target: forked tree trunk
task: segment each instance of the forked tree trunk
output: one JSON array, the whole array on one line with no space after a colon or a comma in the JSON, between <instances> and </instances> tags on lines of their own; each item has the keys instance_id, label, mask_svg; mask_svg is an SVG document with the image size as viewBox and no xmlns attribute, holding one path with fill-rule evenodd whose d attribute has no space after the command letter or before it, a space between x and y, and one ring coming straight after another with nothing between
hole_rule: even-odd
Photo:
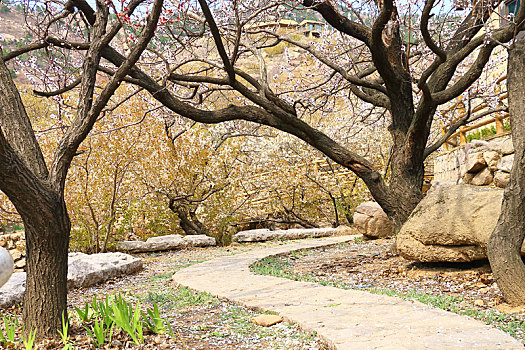
<instances>
[{"instance_id":1,"label":"forked tree trunk","mask_svg":"<svg viewBox=\"0 0 525 350\"><path fill-rule=\"evenodd\" d=\"M392 222L396 231L399 231L417 205L423 197L422 192L424 173L424 148L427 135L423 132L416 134L411 130L410 122L414 117L413 107L411 101L411 90L407 87L405 93L399 93L398 101L396 107L392 111L392 117L393 121L390 130L393 140L393 151L389 177L388 192L386 198L376 198L372 189L370 189L376 200L381 206Z\"/></svg>"},{"instance_id":2,"label":"forked tree trunk","mask_svg":"<svg viewBox=\"0 0 525 350\"><path fill-rule=\"evenodd\" d=\"M423 167L409 171L404 168L405 163L401 161L397 169L393 167L393 169L389 186L391 190L391 195L394 200L394 211L388 215L394 225L395 230L399 231L417 205L423 197L422 191L424 170Z\"/></svg>"},{"instance_id":3,"label":"forked tree trunk","mask_svg":"<svg viewBox=\"0 0 525 350\"><path fill-rule=\"evenodd\" d=\"M44 209L29 216L23 215L25 229L27 256L27 272L26 293L24 299L24 322L36 328L37 339L55 336L61 328L62 315L67 320L66 308L67 304L67 282L68 262L67 264L70 223L65 204L63 200L56 200L50 199L49 203L39 207ZM27 329L26 333L33 330Z\"/></svg>"},{"instance_id":4,"label":"forked tree trunk","mask_svg":"<svg viewBox=\"0 0 525 350\"><path fill-rule=\"evenodd\" d=\"M521 39L514 44L509 51L507 79L509 99L509 106L511 117L513 143L515 151L514 161L509 183L505 189L501 212L497 225L489 240L488 247L488 256L495 279L507 302L513 305L525 305L525 269L520 252L525 235L525 111L524 107L525 101L525 91L524 87L525 81L525 40Z\"/></svg>"},{"instance_id":5,"label":"forked tree trunk","mask_svg":"<svg viewBox=\"0 0 525 350\"><path fill-rule=\"evenodd\" d=\"M0 60L0 188L9 198L16 208L24 223L26 239L27 278L24 302L24 323L27 333L36 331L36 339L56 336L61 325L62 313L66 311L67 283L67 257L70 223L63 197L63 187L57 186L53 188L47 180L48 174L43 157L16 87L10 78L4 62Z\"/></svg>"}]
</instances>

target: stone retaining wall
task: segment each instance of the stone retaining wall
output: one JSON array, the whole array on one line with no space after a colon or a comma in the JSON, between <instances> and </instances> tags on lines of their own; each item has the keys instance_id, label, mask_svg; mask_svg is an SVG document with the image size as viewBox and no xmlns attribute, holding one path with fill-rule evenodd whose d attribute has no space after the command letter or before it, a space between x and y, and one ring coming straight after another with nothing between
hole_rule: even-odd
<instances>
[{"instance_id":1,"label":"stone retaining wall","mask_svg":"<svg viewBox=\"0 0 525 350\"><path fill-rule=\"evenodd\" d=\"M504 188L508 182L514 157L514 150L511 135L509 134L486 141L480 140L475 140L469 143L464 146L442 154L436 157L434 163L434 181L441 183L462 183L480 186L484 186L493 185L497 187Z\"/></svg>"},{"instance_id":2,"label":"stone retaining wall","mask_svg":"<svg viewBox=\"0 0 525 350\"><path fill-rule=\"evenodd\" d=\"M15 263L15 272L20 272L25 270L26 261L25 256L25 237L24 232L16 232L12 233L8 233L0 234L0 246L8 250L12 256Z\"/></svg>"}]
</instances>

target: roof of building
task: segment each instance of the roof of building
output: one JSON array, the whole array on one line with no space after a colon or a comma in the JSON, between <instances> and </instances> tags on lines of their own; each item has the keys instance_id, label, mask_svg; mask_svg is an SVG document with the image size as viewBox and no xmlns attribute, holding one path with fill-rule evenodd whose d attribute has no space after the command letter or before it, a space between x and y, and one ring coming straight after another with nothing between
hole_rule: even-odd
<instances>
[{"instance_id":1,"label":"roof of building","mask_svg":"<svg viewBox=\"0 0 525 350\"><path fill-rule=\"evenodd\" d=\"M311 20L304 20L298 24L300 25L298 26L302 26L306 24L316 24L323 25L324 27L325 23L319 21Z\"/></svg>"}]
</instances>

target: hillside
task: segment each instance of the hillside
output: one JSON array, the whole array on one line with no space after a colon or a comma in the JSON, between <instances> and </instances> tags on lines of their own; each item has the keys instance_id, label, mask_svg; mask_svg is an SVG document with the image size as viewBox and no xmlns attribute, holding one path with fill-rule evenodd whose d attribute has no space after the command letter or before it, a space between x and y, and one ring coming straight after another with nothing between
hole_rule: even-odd
<instances>
[{"instance_id":1,"label":"hillside","mask_svg":"<svg viewBox=\"0 0 525 350\"><path fill-rule=\"evenodd\" d=\"M0 44L4 48L12 46L19 42L29 38L27 35L27 31L25 27L25 18L21 8L12 6L0 5Z\"/></svg>"}]
</instances>

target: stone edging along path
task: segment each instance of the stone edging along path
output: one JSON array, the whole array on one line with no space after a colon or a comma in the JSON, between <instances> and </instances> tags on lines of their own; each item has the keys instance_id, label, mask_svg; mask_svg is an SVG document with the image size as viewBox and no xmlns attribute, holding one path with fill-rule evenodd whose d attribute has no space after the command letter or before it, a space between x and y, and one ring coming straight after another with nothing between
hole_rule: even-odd
<instances>
[{"instance_id":1,"label":"stone edging along path","mask_svg":"<svg viewBox=\"0 0 525 350\"><path fill-rule=\"evenodd\" d=\"M173 281L181 285L217 296L256 309L276 312L288 321L296 324L307 331L314 331L326 340L331 349L353 349L357 350L374 349L511 349L524 349L523 345L517 340L497 329L476 320L431 307L418 302L353 290L345 290L313 283L294 281L276 277L256 275L250 272L250 265L256 261L268 256L280 254L295 250L325 246L352 240L356 236L341 236L294 243L276 247L256 250L241 254L213 259L178 271L173 277Z\"/></svg>"}]
</instances>

